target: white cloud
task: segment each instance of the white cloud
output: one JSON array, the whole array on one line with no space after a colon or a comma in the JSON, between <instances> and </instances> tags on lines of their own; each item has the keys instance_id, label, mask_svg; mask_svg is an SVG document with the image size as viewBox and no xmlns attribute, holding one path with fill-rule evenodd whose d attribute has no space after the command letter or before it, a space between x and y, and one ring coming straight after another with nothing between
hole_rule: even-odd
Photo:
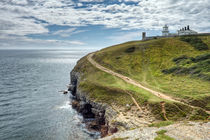
<instances>
[{"instance_id":1,"label":"white cloud","mask_svg":"<svg viewBox=\"0 0 210 140\"><path fill-rule=\"evenodd\" d=\"M79 7L82 7L84 5L81 3L77 3L78 8Z\"/></svg>"},{"instance_id":2,"label":"white cloud","mask_svg":"<svg viewBox=\"0 0 210 140\"><path fill-rule=\"evenodd\" d=\"M135 38L140 38L140 33L138 32L122 32L118 33L108 37L108 39L110 39L116 42L123 42L133 40Z\"/></svg>"},{"instance_id":3,"label":"white cloud","mask_svg":"<svg viewBox=\"0 0 210 140\"><path fill-rule=\"evenodd\" d=\"M14 4L27 5L28 4L27 0L12 0L10 1Z\"/></svg>"},{"instance_id":4,"label":"white cloud","mask_svg":"<svg viewBox=\"0 0 210 140\"><path fill-rule=\"evenodd\" d=\"M81 2L103 2L105 0L78 0Z\"/></svg>"},{"instance_id":5,"label":"white cloud","mask_svg":"<svg viewBox=\"0 0 210 140\"><path fill-rule=\"evenodd\" d=\"M198 31L206 32L210 32L210 17L209 19L210 11L210 4L209 0L161 0L122 0L122 4L114 4L108 5L102 2L105 0L79 0L79 3L76 3L71 0L8 0L0 0L0 36L12 35L17 36L25 36L31 34L45 34L49 33L47 25L54 25L75 26L73 27L92 25L103 25L108 28L119 28L123 30L141 29L150 30L160 30L164 24L168 23L171 30L176 30L182 26L191 25L192 28ZM63 37L80 32L75 29L69 29L69 31L59 31L56 33ZM130 1L138 3L136 4L129 5L125 2L132 2ZM89 4L85 4L84 2L100 2L96 4L93 3ZM77 8L83 6L86 8Z\"/></svg>"},{"instance_id":6,"label":"white cloud","mask_svg":"<svg viewBox=\"0 0 210 140\"><path fill-rule=\"evenodd\" d=\"M87 31L85 30L77 30L77 28L68 28L70 29L63 30L59 30L52 33L54 35L58 35L63 37L67 37L73 35L74 34L76 34Z\"/></svg>"},{"instance_id":7,"label":"white cloud","mask_svg":"<svg viewBox=\"0 0 210 140\"><path fill-rule=\"evenodd\" d=\"M140 2L142 0L123 0L126 2Z\"/></svg>"},{"instance_id":8,"label":"white cloud","mask_svg":"<svg viewBox=\"0 0 210 140\"><path fill-rule=\"evenodd\" d=\"M67 5L64 3L61 2L63 1L53 0L49 0L51 1L46 1L43 6L49 8L55 7L53 8L65 6Z\"/></svg>"},{"instance_id":9,"label":"white cloud","mask_svg":"<svg viewBox=\"0 0 210 140\"><path fill-rule=\"evenodd\" d=\"M30 48L31 47L63 47L73 47L85 45L85 43L77 40L57 40L53 39L53 40L48 39L48 40L37 39L33 39L28 37L22 36L0 36L1 47L5 48L20 47Z\"/></svg>"},{"instance_id":10,"label":"white cloud","mask_svg":"<svg viewBox=\"0 0 210 140\"><path fill-rule=\"evenodd\" d=\"M24 25L25 30L21 30L22 26L16 29L23 34L27 33L26 30L29 30L28 33L33 32L30 28L34 28L38 33L47 31L42 28L45 28L45 25L41 23L34 23L37 21L30 19L24 19L19 17L28 17L32 16L38 19L43 20L51 24L61 25L76 26L83 26L91 24L94 25L103 25L109 28L120 28L125 30L136 29L161 29L162 25L166 23L170 25L170 29L174 30L181 26L190 24L197 30L201 31L205 29L209 29L210 25L210 18L207 17L210 13L210 4L208 0L193 0L189 1L183 0L175 0L177 1L167 0L162 1L156 0L142 0L136 5L127 5L123 3L119 4L107 5L102 3L93 5L86 5L89 7L76 9L75 10L73 1L47 0L38 0L38 2L30 5L25 6L15 5L10 5L5 3L0 2L0 16L0 20L4 20L6 22L11 23L17 27L17 25ZM104 0L79 0L82 1L91 2L96 1L100 2ZM139 0L123 0L126 1L133 1L137 2ZM200 24L202 21L202 25Z\"/></svg>"}]
</instances>

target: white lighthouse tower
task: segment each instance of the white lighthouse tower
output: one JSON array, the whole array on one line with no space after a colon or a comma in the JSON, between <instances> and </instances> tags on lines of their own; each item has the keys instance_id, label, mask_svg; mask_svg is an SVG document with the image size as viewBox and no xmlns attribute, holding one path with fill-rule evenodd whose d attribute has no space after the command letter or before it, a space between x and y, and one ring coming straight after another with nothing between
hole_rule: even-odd
<instances>
[{"instance_id":1,"label":"white lighthouse tower","mask_svg":"<svg viewBox=\"0 0 210 140\"><path fill-rule=\"evenodd\" d=\"M164 25L162 32L162 36L169 36L169 32L168 27L165 23L165 27Z\"/></svg>"}]
</instances>

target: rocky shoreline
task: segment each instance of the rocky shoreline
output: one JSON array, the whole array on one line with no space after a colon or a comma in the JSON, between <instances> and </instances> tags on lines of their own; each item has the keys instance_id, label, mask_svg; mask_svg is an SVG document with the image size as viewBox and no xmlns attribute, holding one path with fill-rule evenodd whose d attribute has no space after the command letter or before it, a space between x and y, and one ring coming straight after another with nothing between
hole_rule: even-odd
<instances>
[{"instance_id":1,"label":"rocky shoreline","mask_svg":"<svg viewBox=\"0 0 210 140\"><path fill-rule=\"evenodd\" d=\"M177 122L168 126L164 126L159 128L157 127L148 127L138 128L133 130L123 131L101 139L102 140L120 139L133 140L153 140L158 136L158 132L163 131L165 131L167 136L169 136L172 138L169 140L210 140L210 136L209 132L210 128L210 122L195 122L187 121L185 122Z\"/></svg>"},{"instance_id":2,"label":"rocky shoreline","mask_svg":"<svg viewBox=\"0 0 210 140\"><path fill-rule=\"evenodd\" d=\"M113 102L109 104L99 102L89 97L90 93L86 92L79 87L80 83L86 80L81 78L83 73L79 71L81 64L70 72L71 82L68 89L72 95L72 107L76 110L83 116L86 127L89 132L95 132L100 133L100 137L104 140L115 139L119 138L123 139L124 138L132 140L140 139L151 140L159 136L157 132L164 130L167 137L171 137L176 140L181 139L204 140L210 139L208 134L209 130L209 126L210 124L207 119L207 123L202 122L189 122L185 120L173 122L167 126L160 126L160 128L154 127L150 127L154 124L161 122L161 118L156 118L153 113L153 111L158 111L157 109L155 110L148 104L142 107L142 112L133 104L119 105ZM194 131L192 133L187 130ZM185 133L186 132L190 135L186 135Z\"/></svg>"},{"instance_id":3,"label":"rocky shoreline","mask_svg":"<svg viewBox=\"0 0 210 140\"><path fill-rule=\"evenodd\" d=\"M109 105L102 103L95 102L88 98L87 94L81 91L78 86L79 86L80 78L80 74L79 72L71 71L70 75L71 79L71 82L68 90L70 91L73 97L72 98L72 107L80 113L83 117L86 124L88 130L93 131L98 131L101 133L101 137L106 137L104 136L110 135L117 132L118 130L116 126L111 125L110 121L117 115L117 112L110 107Z\"/></svg>"}]
</instances>

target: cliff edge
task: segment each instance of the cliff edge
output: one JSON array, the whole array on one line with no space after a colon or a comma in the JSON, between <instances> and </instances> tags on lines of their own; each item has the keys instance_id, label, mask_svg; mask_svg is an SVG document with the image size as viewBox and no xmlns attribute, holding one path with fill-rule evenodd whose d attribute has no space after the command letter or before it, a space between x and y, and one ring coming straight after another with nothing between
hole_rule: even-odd
<instances>
[{"instance_id":1,"label":"cliff edge","mask_svg":"<svg viewBox=\"0 0 210 140\"><path fill-rule=\"evenodd\" d=\"M73 96L72 106L87 119L91 117L92 121L86 121L88 129L100 131L102 137L124 130L130 130L138 128L145 128L149 126L160 125L164 124L171 125L181 121L204 120L208 122L209 115L210 83L210 36L186 36L182 37L157 39L146 41L137 41L129 42L106 48L91 54L91 58L99 65L105 69L101 69L88 59L88 55L79 60L77 64L71 73L71 85L69 89ZM150 91L155 91L173 99L173 101L154 94ZM128 82L129 79L137 82L147 88L142 88ZM118 76L118 74L126 77L128 81ZM112 71L112 73L107 72L106 69Z\"/></svg>"}]
</instances>

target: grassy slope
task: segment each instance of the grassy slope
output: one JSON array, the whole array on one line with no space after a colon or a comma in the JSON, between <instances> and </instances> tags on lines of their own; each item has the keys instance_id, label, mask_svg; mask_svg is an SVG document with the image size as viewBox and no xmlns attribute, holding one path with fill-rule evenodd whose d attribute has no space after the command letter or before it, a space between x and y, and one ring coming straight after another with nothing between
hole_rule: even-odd
<instances>
[{"instance_id":1,"label":"grassy slope","mask_svg":"<svg viewBox=\"0 0 210 140\"><path fill-rule=\"evenodd\" d=\"M112 70L128 76L138 81L146 86L178 98L184 99L187 102L204 107L210 110L210 106L208 101L210 96L210 82L186 75L181 75L163 74L162 71L164 69L168 69L177 65L171 60L174 58L182 56L180 55L185 55L189 57L195 57L202 54L209 53L209 50L201 51L196 50L189 44L185 42L179 40L179 38L169 38L165 39L161 39L146 41L129 42L104 49L96 53L94 57L95 60L106 67L108 67ZM210 36L202 36L201 39L210 47ZM132 47L136 47L135 51L131 53L127 53L125 50Z\"/></svg>"},{"instance_id":2,"label":"grassy slope","mask_svg":"<svg viewBox=\"0 0 210 140\"><path fill-rule=\"evenodd\" d=\"M180 96L184 98L189 96L194 98L202 97L206 97L209 91L208 82L198 80L187 77L183 77L168 75L163 75L159 69L171 67L169 66L175 65L169 60L175 57L180 55L177 52L181 54L186 53L195 56L203 52L196 51L190 46L188 46L185 42L181 48L180 46L180 41L173 39L162 39L160 40L153 40L144 42L140 41L134 42L130 42L123 44L107 48L103 50L98 52L94 58L101 64L113 70L128 76L137 80L143 84L151 88L162 91L171 95L176 96ZM162 118L160 103L164 99L161 99L146 91L138 88L130 84L126 83L120 79L111 75L101 71L94 67L87 61L86 56L79 61L74 70L80 72L82 76L80 84L80 89L87 93L89 97L99 102L104 102L110 104L114 103L118 105L124 106L127 104L133 104L133 103L129 95L127 95L125 91L129 91L132 92L137 101L141 105L148 105L153 113L158 118ZM199 113L195 111L192 111L189 107L167 101L166 101L166 108L167 118L175 120L184 117L188 116L194 119L202 119L206 117L206 114L202 115L201 116L202 112ZM132 53L126 53L123 51L132 46L139 47ZM183 84L187 85L189 87L182 87ZM202 82L203 86L200 86L200 82ZM184 91L181 93L176 93L179 91ZM200 88L195 88L194 86L198 86ZM191 91L194 91L192 95ZM172 54L171 52L176 52Z\"/></svg>"}]
</instances>

